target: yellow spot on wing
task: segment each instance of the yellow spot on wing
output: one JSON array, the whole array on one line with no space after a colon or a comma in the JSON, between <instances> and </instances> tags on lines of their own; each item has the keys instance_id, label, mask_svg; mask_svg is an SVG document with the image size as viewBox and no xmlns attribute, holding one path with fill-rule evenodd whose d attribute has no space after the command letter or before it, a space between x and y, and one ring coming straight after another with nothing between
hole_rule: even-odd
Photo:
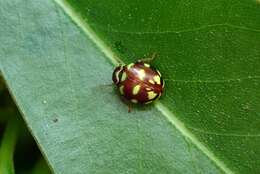
<instances>
[{"instance_id":1,"label":"yellow spot on wing","mask_svg":"<svg viewBox=\"0 0 260 174\"><path fill-rule=\"evenodd\" d=\"M133 103L137 103L139 102L135 99L131 99L131 102Z\"/></svg>"},{"instance_id":2,"label":"yellow spot on wing","mask_svg":"<svg viewBox=\"0 0 260 174\"><path fill-rule=\"evenodd\" d=\"M139 79L144 80L145 75L145 71L143 69L139 69L141 70L137 71Z\"/></svg>"},{"instance_id":3,"label":"yellow spot on wing","mask_svg":"<svg viewBox=\"0 0 260 174\"><path fill-rule=\"evenodd\" d=\"M144 104L149 104L153 102L153 101L155 101L150 99L151 100L147 102ZM161 96L161 93L159 93L157 98L158 100ZM149 94L148 93L148 97L149 99Z\"/></svg>"},{"instance_id":4,"label":"yellow spot on wing","mask_svg":"<svg viewBox=\"0 0 260 174\"><path fill-rule=\"evenodd\" d=\"M153 100L149 101L144 104L149 104L153 102Z\"/></svg>"},{"instance_id":5,"label":"yellow spot on wing","mask_svg":"<svg viewBox=\"0 0 260 174\"><path fill-rule=\"evenodd\" d=\"M149 91L148 93L147 91L148 97L149 101L150 100L154 99L157 95L158 94L153 91Z\"/></svg>"},{"instance_id":6,"label":"yellow spot on wing","mask_svg":"<svg viewBox=\"0 0 260 174\"><path fill-rule=\"evenodd\" d=\"M135 63L131 63L128 65L127 66L128 71L134 64Z\"/></svg>"},{"instance_id":7,"label":"yellow spot on wing","mask_svg":"<svg viewBox=\"0 0 260 174\"><path fill-rule=\"evenodd\" d=\"M147 86L146 90L149 91L152 89L148 87Z\"/></svg>"},{"instance_id":8,"label":"yellow spot on wing","mask_svg":"<svg viewBox=\"0 0 260 174\"><path fill-rule=\"evenodd\" d=\"M119 90L122 95L124 94L124 90L122 89L124 89L124 85L123 85L119 87Z\"/></svg>"},{"instance_id":9,"label":"yellow spot on wing","mask_svg":"<svg viewBox=\"0 0 260 174\"><path fill-rule=\"evenodd\" d=\"M153 77L154 81L158 84L160 84L160 76L157 75Z\"/></svg>"},{"instance_id":10,"label":"yellow spot on wing","mask_svg":"<svg viewBox=\"0 0 260 174\"><path fill-rule=\"evenodd\" d=\"M145 68L146 67L150 67L150 65L146 63L144 63Z\"/></svg>"},{"instance_id":11,"label":"yellow spot on wing","mask_svg":"<svg viewBox=\"0 0 260 174\"><path fill-rule=\"evenodd\" d=\"M133 87L133 92L132 90L133 94L133 95L137 95L140 90L141 86L139 85L137 85Z\"/></svg>"},{"instance_id":12,"label":"yellow spot on wing","mask_svg":"<svg viewBox=\"0 0 260 174\"><path fill-rule=\"evenodd\" d=\"M151 84L155 84L155 82L154 81L150 79L149 81Z\"/></svg>"},{"instance_id":13,"label":"yellow spot on wing","mask_svg":"<svg viewBox=\"0 0 260 174\"><path fill-rule=\"evenodd\" d=\"M121 82L125 80L127 77L126 72L123 72L121 79Z\"/></svg>"},{"instance_id":14,"label":"yellow spot on wing","mask_svg":"<svg viewBox=\"0 0 260 174\"><path fill-rule=\"evenodd\" d=\"M156 70L160 77L161 77L161 73L157 70Z\"/></svg>"}]
</instances>

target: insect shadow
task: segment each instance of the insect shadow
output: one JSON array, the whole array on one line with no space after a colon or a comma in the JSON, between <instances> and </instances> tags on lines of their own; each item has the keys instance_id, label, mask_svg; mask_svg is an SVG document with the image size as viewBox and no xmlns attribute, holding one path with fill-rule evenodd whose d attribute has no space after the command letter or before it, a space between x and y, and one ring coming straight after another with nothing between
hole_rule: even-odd
<instances>
[{"instance_id":1,"label":"insect shadow","mask_svg":"<svg viewBox=\"0 0 260 174\"><path fill-rule=\"evenodd\" d=\"M130 113L133 111L145 111L150 110L153 105L154 105L153 103L148 105L142 104L136 104L132 103L124 98L119 92L116 86L112 83L110 84L102 84L89 88L94 91L92 92L98 95L100 95L96 97L102 98L103 102L106 103L115 102L119 102L126 106L126 112Z\"/></svg>"}]
</instances>

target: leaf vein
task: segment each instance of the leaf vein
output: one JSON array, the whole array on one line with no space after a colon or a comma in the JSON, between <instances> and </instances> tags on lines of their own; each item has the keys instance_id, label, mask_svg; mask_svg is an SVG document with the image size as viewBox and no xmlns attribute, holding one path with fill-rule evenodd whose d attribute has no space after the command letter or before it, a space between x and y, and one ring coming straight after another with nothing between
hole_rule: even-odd
<instances>
[{"instance_id":1,"label":"leaf vein","mask_svg":"<svg viewBox=\"0 0 260 174\"><path fill-rule=\"evenodd\" d=\"M202 26L195 28L179 30L174 30L156 31L131 31L117 30L110 27L110 29L103 29L103 31L111 32L116 33L134 34L138 35L147 34L179 34L191 32L204 30L204 29L220 27L227 27L236 29L241 30L255 32L259 33L260 31L260 29L256 29L244 26L235 25L233 24L224 23L220 23L218 24L213 24ZM92 22L92 26L95 26L95 24L98 28L98 25L93 23Z\"/></svg>"},{"instance_id":2,"label":"leaf vein","mask_svg":"<svg viewBox=\"0 0 260 174\"><path fill-rule=\"evenodd\" d=\"M260 76L250 76L246 77L236 78L232 79L231 77L231 79L215 80L181 80L175 79L177 80L173 79L163 79L166 81L170 81L184 83L231 83L240 82L244 80L249 80L260 79Z\"/></svg>"},{"instance_id":3,"label":"leaf vein","mask_svg":"<svg viewBox=\"0 0 260 174\"><path fill-rule=\"evenodd\" d=\"M187 128L188 128L197 132L204 134L214 135L218 136L222 136L237 137L260 137L260 134L253 134L249 133L245 134L237 133L224 133L212 132L197 128L187 126Z\"/></svg>"}]
</instances>

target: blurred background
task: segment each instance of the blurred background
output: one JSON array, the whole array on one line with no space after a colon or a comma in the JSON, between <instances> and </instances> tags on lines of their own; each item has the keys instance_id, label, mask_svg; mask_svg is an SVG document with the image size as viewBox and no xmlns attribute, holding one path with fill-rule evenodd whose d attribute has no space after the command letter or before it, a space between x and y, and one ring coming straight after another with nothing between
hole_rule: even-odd
<instances>
[{"instance_id":1,"label":"blurred background","mask_svg":"<svg viewBox=\"0 0 260 174\"><path fill-rule=\"evenodd\" d=\"M2 77L0 73L0 174L51 174L51 172L46 161L44 159L36 143L31 135L16 106L10 95Z\"/></svg>"}]
</instances>

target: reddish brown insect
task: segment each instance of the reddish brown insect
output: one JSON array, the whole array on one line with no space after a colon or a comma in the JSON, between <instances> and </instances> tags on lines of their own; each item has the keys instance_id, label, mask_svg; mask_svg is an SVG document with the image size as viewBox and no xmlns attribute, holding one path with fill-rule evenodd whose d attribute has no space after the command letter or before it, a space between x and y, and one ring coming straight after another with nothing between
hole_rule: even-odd
<instances>
[{"instance_id":1,"label":"reddish brown insect","mask_svg":"<svg viewBox=\"0 0 260 174\"><path fill-rule=\"evenodd\" d=\"M164 86L164 82L159 71L153 68L149 64L142 60L140 60L135 63L131 63L127 65L121 65L116 67L113 73L112 79L113 81L116 85L119 90L120 94L127 100L133 103L148 104L159 98L163 92Z\"/></svg>"}]
</instances>

